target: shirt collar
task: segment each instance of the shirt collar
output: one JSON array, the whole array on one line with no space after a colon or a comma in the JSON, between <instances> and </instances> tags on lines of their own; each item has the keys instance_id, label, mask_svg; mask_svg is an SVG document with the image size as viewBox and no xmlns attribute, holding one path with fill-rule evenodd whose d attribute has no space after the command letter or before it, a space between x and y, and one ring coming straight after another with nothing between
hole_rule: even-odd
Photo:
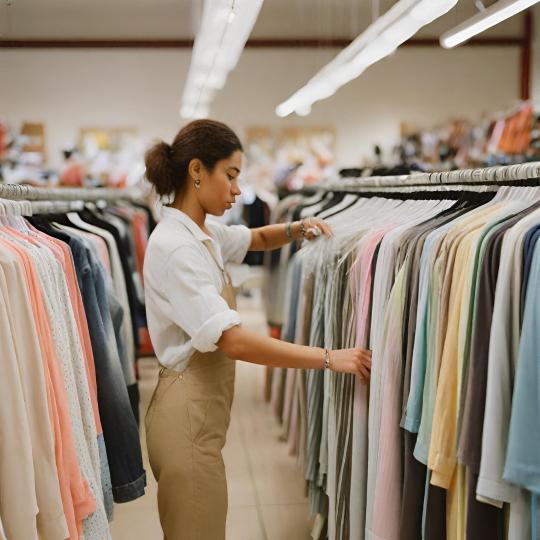
<instances>
[{"instance_id":1,"label":"shirt collar","mask_svg":"<svg viewBox=\"0 0 540 540\"><path fill-rule=\"evenodd\" d=\"M186 226L196 239L202 242L207 241L213 241L213 239L208 235L186 214L180 210L172 207L167 206L163 206L161 210L162 218L171 218L181 223Z\"/></svg>"},{"instance_id":2,"label":"shirt collar","mask_svg":"<svg viewBox=\"0 0 540 540\"><path fill-rule=\"evenodd\" d=\"M162 206L161 212L162 218L171 218L185 225L188 229L198 241L205 242L209 241L210 245L206 244L206 247L211 250L212 257L216 263L220 270L224 271L224 264L220 249L217 249L217 244L214 239L208 235L185 213L175 208L166 206Z\"/></svg>"}]
</instances>

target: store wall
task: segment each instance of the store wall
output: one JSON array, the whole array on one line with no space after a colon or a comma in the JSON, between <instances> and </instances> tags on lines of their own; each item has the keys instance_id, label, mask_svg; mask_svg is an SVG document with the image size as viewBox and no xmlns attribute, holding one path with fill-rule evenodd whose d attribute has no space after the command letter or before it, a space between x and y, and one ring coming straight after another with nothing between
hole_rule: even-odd
<instances>
[{"instance_id":1,"label":"store wall","mask_svg":"<svg viewBox=\"0 0 540 540\"><path fill-rule=\"evenodd\" d=\"M227 122L240 131L249 126L335 126L337 133L337 163L344 166L359 165L366 156L371 156L373 142L388 148L398 140L401 121L431 126L457 116L472 118L512 105L519 96L519 53L517 49L500 48L461 48L450 52L435 48L405 48L371 68L361 77L340 90L334 97L314 106L312 114L306 118L292 117L282 120L274 115L275 106L301 85L335 54L336 50L264 50L248 49L215 102L211 116ZM159 137L171 138L181 124L178 113L184 80L190 57L190 50L5 50L0 50L0 116L17 126L23 121L43 121L46 125L50 164L55 167L60 161L60 148L75 141L80 127L135 127L148 138Z\"/></svg>"}]
</instances>

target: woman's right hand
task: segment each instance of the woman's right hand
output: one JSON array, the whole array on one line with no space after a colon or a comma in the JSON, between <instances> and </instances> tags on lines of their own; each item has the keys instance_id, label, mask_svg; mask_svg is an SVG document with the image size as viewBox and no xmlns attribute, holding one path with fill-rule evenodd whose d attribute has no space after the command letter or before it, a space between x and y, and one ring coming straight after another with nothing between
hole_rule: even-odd
<instances>
[{"instance_id":1,"label":"woman's right hand","mask_svg":"<svg viewBox=\"0 0 540 540\"><path fill-rule=\"evenodd\" d=\"M330 357L330 369L336 372L351 373L359 376L363 384L367 384L370 378L371 364L371 351L361 348L354 348L350 349L342 349L329 351Z\"/></svg>"}]
</instances>

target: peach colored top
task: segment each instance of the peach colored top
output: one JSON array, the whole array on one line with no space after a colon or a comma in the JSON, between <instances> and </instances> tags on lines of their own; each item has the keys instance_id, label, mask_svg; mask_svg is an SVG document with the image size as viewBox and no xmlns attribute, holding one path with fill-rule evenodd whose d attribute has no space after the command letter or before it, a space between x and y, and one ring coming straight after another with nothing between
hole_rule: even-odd
<instances>
[{"instance_id":1,"label":"peach colored top","mask_svg":"<svg viewBox=\"0 0 540 540\"><path fill-rule=\"evenodd\" d=\"M43 358L47 385L47 393L50 416L54 434L56 464L64 512L69 532L70 538L77 539L82 531L82 521L96 509L95 501L90 491L88 484L82 475L77 458L73 436L66 392L59 367L59 363L52 340L52 333L43 301L39 279L29 256L21 247L0 237L0 243L18 256L24 267L26 280L33 314L35 319L39 343ZM22 237L28 241L26 236L16 231L16 236Z\"/></svg>"},{"instance_id":2,"label":"peach colored top","mask_svg":"<svg viewBox=\"0 0 540 540\"><path fill-rule=\"evenodd\" d=\"M51 248L56 257L63 266L69 291L71 301L82 346L87 374L90 390L90 396L95 419L97 434L102 434L103 430L101 425L97 397L97 386L94 360L86 316L79 288L74 265L70 249L64 242L51 237L29 225L35 235L34 237L17 232L20 237L27 241L32 241L34 244L39 243L38 239Z\"/></svg>"}]
</instances>

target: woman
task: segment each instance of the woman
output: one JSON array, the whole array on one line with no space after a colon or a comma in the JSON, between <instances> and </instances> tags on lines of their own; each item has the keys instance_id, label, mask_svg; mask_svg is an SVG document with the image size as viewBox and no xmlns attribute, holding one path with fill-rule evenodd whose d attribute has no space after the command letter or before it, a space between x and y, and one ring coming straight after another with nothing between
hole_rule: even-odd
<instances>
[{"instance_id":1,"label":"woman","mask_svg":"<svg viewBox=\"0 0 540 540\"><path fill-rule=\"evenodd\" d=\"M275 249L302 236L312 241L320 232L331 236L331 229L324 221L314 218L295 223L272 225L251 230L243 226L227 226L205 220L208 214L219 216L232 206L240 192L238 181L242 160L242 146L236 135L224 124L209 120L198 120L187 125L179 132L171 145L161 141L146 153L146 175L159 195L175 197L171 204L164 207L162 219L150 237L145 258L144 271L148 325L153 345L161 367L158 383L146 415L146 437L151 467L158 483L158 503L160 519L166 540L224 540L227 509L227 488L222 452L229 422L234 386L235 359L271 366L311 369L327 369L358 374L365 382L369 379L370 353L361 349L352 349L331 351L283 342L242 328L231 283L224 266L228 261L241 262L249 250L257 251Z\"/></svg>"}]
</instances>

